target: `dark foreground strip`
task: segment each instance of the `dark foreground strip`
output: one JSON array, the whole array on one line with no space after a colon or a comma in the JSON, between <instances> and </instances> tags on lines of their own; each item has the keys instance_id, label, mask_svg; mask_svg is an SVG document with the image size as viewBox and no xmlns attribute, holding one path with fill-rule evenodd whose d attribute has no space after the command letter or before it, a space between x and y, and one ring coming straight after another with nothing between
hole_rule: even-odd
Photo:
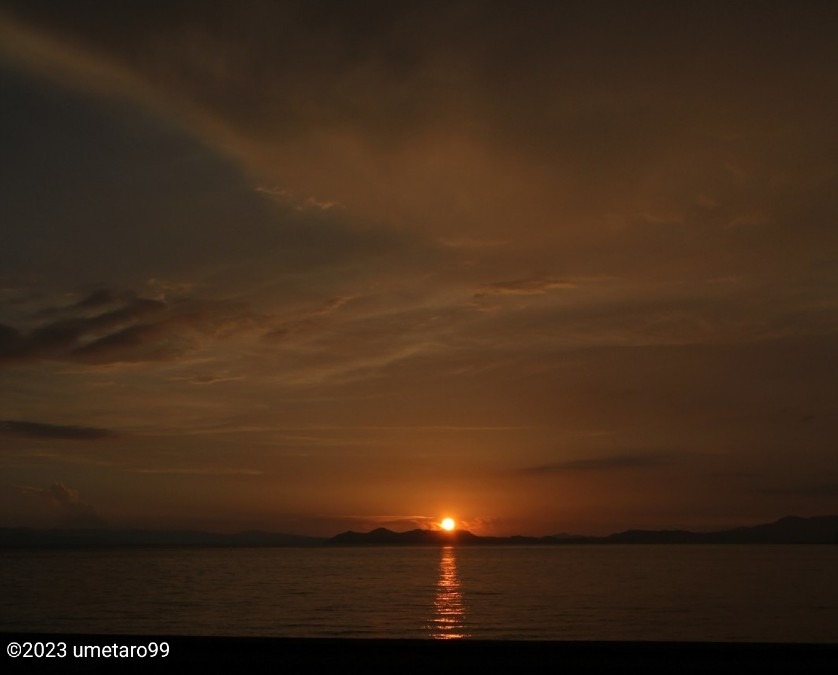
<instances>
[{"instance_id":1,"label":"dark foreground strip","mask_svg":"<svg viewBox=\"0 0 838 675\"><path fill-rule=\"evenodd\" d=\"M441 673L520 672L576 673L609 672L702 673L712 675L723 671L757 675L768 673L838 673L838 644L765 644L737 643L495 641L469 640L448 641L368 639L304 639L0 633L5 654L1 673L32 672L91 673L221 672L226 673L392 673L420 672L429 675Z\"/></svg>"}]
</instances>

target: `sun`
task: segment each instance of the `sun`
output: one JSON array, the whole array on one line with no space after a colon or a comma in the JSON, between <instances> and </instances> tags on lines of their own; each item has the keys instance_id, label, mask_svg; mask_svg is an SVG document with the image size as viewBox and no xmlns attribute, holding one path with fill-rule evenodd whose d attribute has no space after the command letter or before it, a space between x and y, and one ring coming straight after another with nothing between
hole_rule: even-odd
<instances>
[{"instance_id":1,"label":"sun","mask_svg":"<svg viewBox=\"0 0 838 675\"><path fill-rule=\"evenodd\" d=\"M443 530L450 531L454 530L456 524L454 520L449 517L445 517L440 523L440 525Z\"/></svg>"}]
</instances>

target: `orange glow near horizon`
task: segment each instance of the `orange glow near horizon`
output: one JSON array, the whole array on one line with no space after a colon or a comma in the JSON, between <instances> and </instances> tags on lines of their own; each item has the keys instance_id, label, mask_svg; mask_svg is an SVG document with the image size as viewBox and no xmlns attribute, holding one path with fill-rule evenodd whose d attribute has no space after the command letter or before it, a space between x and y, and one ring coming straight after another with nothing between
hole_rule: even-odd
<instances>
[{"instance_id":1,"label":"orange glow near horizon","mask_svg":"<svg viewBox=\"0 0 838 675\"><path fill-rule=\"evenodd\" d=\"M454 520L450 517L446 517L440 522L440 526L443 530L450 531L454 530L456 524Z\"/></svg>"}]
</instances>

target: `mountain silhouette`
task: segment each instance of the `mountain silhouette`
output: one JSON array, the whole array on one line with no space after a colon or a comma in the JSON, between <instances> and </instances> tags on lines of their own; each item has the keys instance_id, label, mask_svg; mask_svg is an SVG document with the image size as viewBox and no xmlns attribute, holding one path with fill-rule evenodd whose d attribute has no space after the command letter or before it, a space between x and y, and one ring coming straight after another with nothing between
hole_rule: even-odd
<instances>
[{"instance_id":1,"label":"mountain silhouette","mask_svg":"<svg viewBox=\"0 0 838 675\"><path fill-rule=\"evenodd\" d=\"M561 535L541 537L521 536L494 537L478 536L466 530L446 531L416 529L404 532L397 532L384 528L378 528L369 532L345 531L328 540L328 544L353 546L368 545L535 545L588 544L838 544L838 515L810 517L787 516L770 523L711 532L694 532L686 530L629 530L604 536Z\"/></svg>"}]
</instances>

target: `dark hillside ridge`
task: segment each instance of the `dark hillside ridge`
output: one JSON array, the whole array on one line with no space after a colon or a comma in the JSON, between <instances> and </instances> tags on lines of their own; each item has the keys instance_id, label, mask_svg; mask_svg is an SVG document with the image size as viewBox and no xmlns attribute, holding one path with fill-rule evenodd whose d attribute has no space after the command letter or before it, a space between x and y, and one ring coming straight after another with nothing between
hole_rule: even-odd
<instances>
[{"instance_id":1,"label":"dark hillside ridge","mask_svg":"<svg viewBox=\"0 0 838 675\"><path fill-rule=\"evenodd\" d=\"M601 537L565 535L541 537L518 536L502 537L490 537L478 536L466 530L446 531L417 529L404 532L395 532L385 528L380 528L364 533L349 531L339 534L329 540L328 544L357 546L366 545L541 545L592 544L838 544L838 514L805 518L794 516L785 517L771 523L712 532L693 532L685 530L630 530Z\"/></svg>"}]
</instances>

